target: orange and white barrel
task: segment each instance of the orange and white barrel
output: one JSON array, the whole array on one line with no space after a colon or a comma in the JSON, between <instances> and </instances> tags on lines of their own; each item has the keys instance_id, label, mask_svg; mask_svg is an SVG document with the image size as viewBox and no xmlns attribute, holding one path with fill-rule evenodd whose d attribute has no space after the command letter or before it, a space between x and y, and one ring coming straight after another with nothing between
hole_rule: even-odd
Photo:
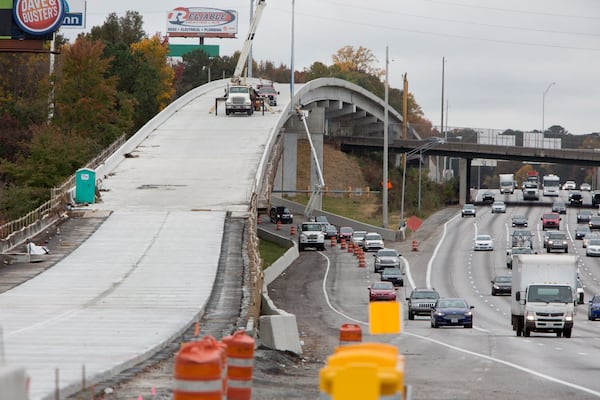
<instances>
[{"instance_id":1,"label":"orange and white barrel","mask_svg":"<svg viewBox=\"0 0 600 400\"><path fill-rule=\"evenodd\" d=\"M226 366L223 357L223 348L216 339L211 336L207 336L199 341L191 342L184 344L175 357L173 391L173 400L222 400L224 395L223 370Z\"/></svg>"},{"instance_id":2,"label":"orange and white barrel","mask_svg":"<svg viewBox=\"0 0 600 400\"><path fill-rule=\"evenodd\" d=\"M221 341L227 345L227 377L228 381L227 390L227 400L251 400L252 394L252 386L253 368L255 340L243 331L236 331L231 335L223 338Z\"/></svg>"},{"instance_id":3,"label":"orange and white barrel","mask_svg":"<svg viewBox=\"0 0 600 400\"><path fill-rule=\"evenodd\" d=\"M359 324L347 324L342 324L339 331L339 344L342 345L354 344L362 342L362 330Z\"/></svg>"}]
</instances>

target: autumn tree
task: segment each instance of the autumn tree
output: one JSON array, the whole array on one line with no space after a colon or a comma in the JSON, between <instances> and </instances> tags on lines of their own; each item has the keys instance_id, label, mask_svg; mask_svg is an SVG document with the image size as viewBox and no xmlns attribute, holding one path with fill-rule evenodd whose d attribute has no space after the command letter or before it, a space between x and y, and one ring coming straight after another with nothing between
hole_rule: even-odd
<instances>
[{"instance_id":1,"label":"autumn tree","mask_svg":"<svg viewBox=\"0 0 600 400\"><path fill-rule=\"evenodd\" d=\"M373 66L378 61L370 50L361 46L354 48L353 46L347 45L336 52L332 57L334 64L340 67L341 70L345 72L355 72L372 75L380 79L386 72Z\"/></svg>"},{"instance_id":2,"label":"autumn tree","mask_svg":"<svg viewBox=\"0 0 600 400\"><path fill-rule=\"evenodd\" d=\"M104 45L98 41L93 41L80 35L73 45L65 46L62 53L61 67L57 74L57 81L55 93L55 112L54 123L66 132L92 138L98 150L107 146L123 133L130 131L132 124L132 105L130 100L120 95L117 90L117 78L113 76L106 76L111 60L103 58Z\"/></svg>"}]
</instances>

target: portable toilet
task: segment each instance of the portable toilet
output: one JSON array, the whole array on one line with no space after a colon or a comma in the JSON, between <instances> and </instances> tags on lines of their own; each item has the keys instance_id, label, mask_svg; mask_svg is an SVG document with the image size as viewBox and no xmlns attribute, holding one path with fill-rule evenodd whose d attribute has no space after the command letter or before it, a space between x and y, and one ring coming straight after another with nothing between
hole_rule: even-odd
<instances>
[{"instance_id":1,"label":"portable toilet","mask_svg":"<svg viewBox=\"0 0 600 400\"><path fill-rule=\"evenodd\" d=\"M95 199L95 192L96 172L91 169L83 168L76 171L76 177L75 200L76 203L94 203Z\"/></svg>"}]
</instances>

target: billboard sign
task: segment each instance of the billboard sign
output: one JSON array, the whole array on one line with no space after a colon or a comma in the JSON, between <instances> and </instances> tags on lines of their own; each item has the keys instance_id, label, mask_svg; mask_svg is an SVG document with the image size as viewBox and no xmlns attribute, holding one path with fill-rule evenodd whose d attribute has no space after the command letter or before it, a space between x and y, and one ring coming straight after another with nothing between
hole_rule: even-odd
<instances>
[{"instance_id":1,"label":"billboard sign","mask_svg":"<svg viewBox=\"0 0 600 400\"><path fill-rule=\"evenodd\" d=\"M65 4L63 0L14 0L13 15L14 20L20 29L26 33L36 36L45 36L54 32L61 26L65 13Z\"/></svg>"},{"instance_id":2,"label":"billboard sign","mask_svg":"<svg viewBox=\"0 0 600 400\"><path fill-rule=\"evenodd\" d=\"M86 0L64 0L66 7L65 16L62 23L61 28L74 28L81 29L85 28L86 24Z\"/></svg>"},{"instance_id":3,"label":"billboard sign","mask_svg":"<svg viewBox=\"0 0 600 400\"><path fill-rule=\"evenodd\" d=\"M173 37L213 37L234 38L237 33L237 11L233 10L226 10L211 8L203 8L197 7L193 8L185 7L177 7L168 13L167 18L167 35Z\"/></svg>"}]
</instances>

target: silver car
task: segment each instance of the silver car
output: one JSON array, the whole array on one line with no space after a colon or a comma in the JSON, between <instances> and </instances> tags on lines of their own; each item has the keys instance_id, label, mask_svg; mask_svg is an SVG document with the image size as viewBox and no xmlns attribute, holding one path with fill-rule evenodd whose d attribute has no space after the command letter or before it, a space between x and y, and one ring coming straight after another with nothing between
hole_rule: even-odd
<instances>
[{"instance_id":1,"label":"silver car","mask_svg":"<svg viewBox=\"0 0 600 400\"><path fill-rule=\"evenodd\" d=\"M375 259L374 264L374 272L379 273L386 268L400 268L401 264L400 254L394 249L385 249L378 250L376 254L372 255Z\"/></svg>"}]
</instances>

